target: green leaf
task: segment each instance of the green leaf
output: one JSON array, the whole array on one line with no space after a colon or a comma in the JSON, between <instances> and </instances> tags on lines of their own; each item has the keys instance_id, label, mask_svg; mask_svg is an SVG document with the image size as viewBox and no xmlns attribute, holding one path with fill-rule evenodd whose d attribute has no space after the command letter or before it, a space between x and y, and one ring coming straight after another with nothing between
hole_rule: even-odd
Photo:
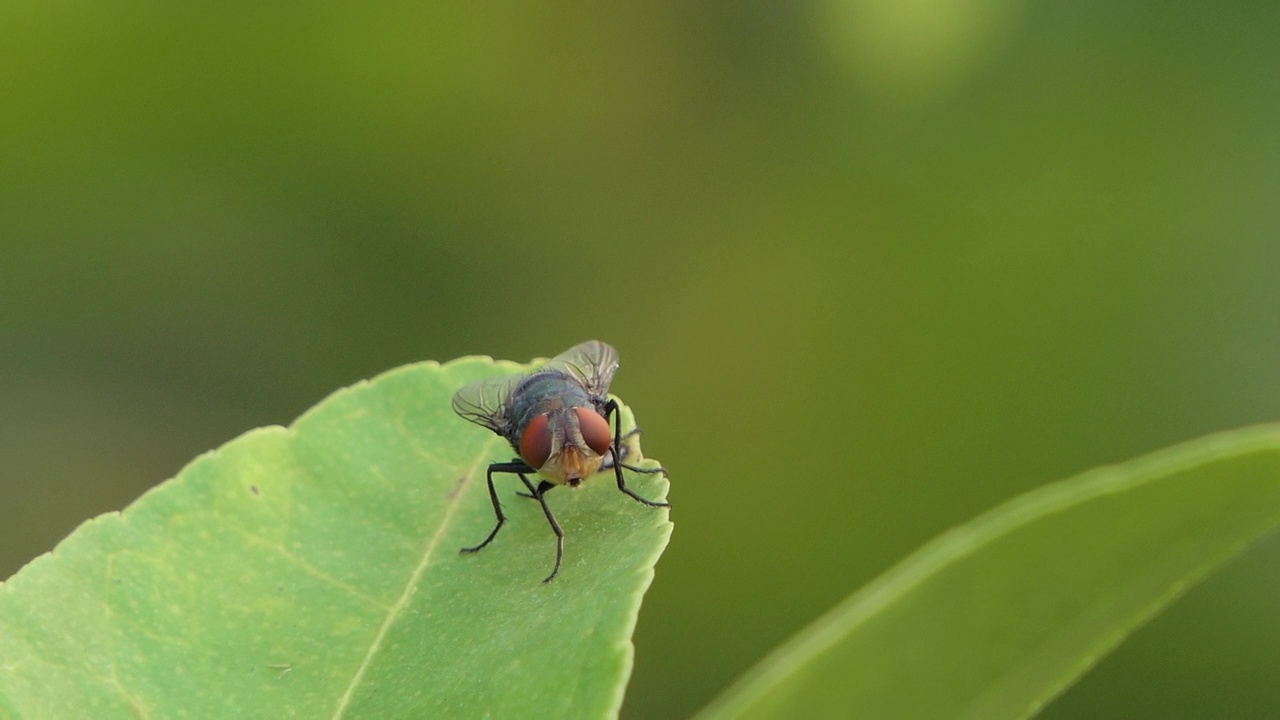
<instances>
[{"instance_id":1,"label":"green leaf","mask_svg":"<svg viewBox=\"0 0 1280 720\"><path fill-rule=\"evenodd\" d=\"M1202 438L1116 467L1104 468L1037 489L939 537L855 594L771 655L703 712L701 718L1018 718L1032 715L1077 679L1122 640L1212 570L1280 523L1280 426L1264 426Z\"/></svg>"},{"instance_id":2,"label":"green leaf","mask_svg":"<svg viewBox=\"0 0 1280 720\"><path fill-rule=\"evenodd\" d=\"M466 358L450 363L407 366L337 392L286 428L259 428L202 457L125 509L89 520L56 548L0 585L0 718L177 718L607 717L616 715L633 660L630 640L642 596L672 529L665 510L646 507L619 493L611 476L599 475L578 489L558 489L547 497L567 533L564 566L556 582L542 584L554 561L555 539L537 503L514 495L520 480L504 475L496 480L509 520L492 544L475 555L459 556L459 547L479 543L495 524L484 476L488 462L510 460L512 452L502 439L453 415L450 395L465 382L523 368L485 358ZM659 476L630 474L627 482L646 498L664 498L668 484ZM624 408L624 430L634 422Z\"/></svg>"}]
</instances>

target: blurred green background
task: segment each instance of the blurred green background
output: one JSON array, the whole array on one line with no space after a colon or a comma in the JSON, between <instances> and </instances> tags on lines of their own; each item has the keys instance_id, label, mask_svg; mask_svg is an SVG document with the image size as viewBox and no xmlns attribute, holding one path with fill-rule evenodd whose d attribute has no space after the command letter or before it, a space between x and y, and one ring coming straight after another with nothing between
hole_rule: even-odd
<instances>
[{"instance_id":1,"label":"blurred green background","mask_svg":"<svg viewBox=\"0 0 1280 720\"><path fill-rule=\"evenodd\" d=\"M770 648L932 536L1025 489L1210 431L1276 418L1280 396L1280 17L1273 2L1155 4L814 0L801 3L225 3L217 7L136 2L7 0L0 14L0 578L51 547L86 517L121 507L198 454L258 425L287 422L335 389L402 363L479 353L524 361L596 336L618 346L624 362L615 387L646 426L646 451L672 469L675 535L641 615L636 668L623 717L664 719L689 714ZM1279 715L1280 544L1273 540L1243 556L1125 644L1045 714L1049 717L1259 717Z\"/></svg>"}]
</instances>

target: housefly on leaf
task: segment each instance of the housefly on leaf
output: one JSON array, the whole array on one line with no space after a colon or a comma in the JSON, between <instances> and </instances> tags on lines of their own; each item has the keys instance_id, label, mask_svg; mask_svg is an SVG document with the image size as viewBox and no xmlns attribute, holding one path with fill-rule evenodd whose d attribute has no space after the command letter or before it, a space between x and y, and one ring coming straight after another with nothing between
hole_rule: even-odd
<instances>
[{"instance_id":1,"label":"housefly on leaf","mask_svg":"<svg viewBox=\"0 0 1280 720\"><path fill-rule=\"evenodd\" d=\"M474 553L489 545L506 521L494 484L494 473L515 474L539 503L558 540L554 571L543 581L549 583L558 575L563 557L564 532L545 501L546 492L560 485L576 487L596 472L614 469L618 490L649 507L669 507L669 503L646 500L627 487L622 470L650 474L667 472L662 468L646 469L627 464L617 400L608 398L608 389L620 363L615 348L599 341L589 341L571 348L542 366L522 374L485 379L463 387L453 397L452 406L460 417L487 428L507 440L517 455L511 462L490 463L487 473L488 490L498 523L480 544L462 549L461 553ZM535 487L530 476L539 475L540 481Z\"/></svg>"}]
</instances>

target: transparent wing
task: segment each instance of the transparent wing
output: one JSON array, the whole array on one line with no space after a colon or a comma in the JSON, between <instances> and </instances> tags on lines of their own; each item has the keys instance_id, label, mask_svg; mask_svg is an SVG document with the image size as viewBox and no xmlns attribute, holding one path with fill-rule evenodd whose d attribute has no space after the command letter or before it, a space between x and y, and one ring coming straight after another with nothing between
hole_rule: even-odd
<instances>
[{"instance_id":1,"label":"transparent wing","mask_svg":"<svg viewBox=\"0 0 1280 720\"><path fill-rule=\"evenodd\" d=\"M577 376L592 395L604 398L619 366L619 357L615 348L604 342L593 340L578 345L556 356L548 365L565 369Z\"/></svg>"},{"instance_id":2,"label":"transparent wing","mask_svg":"<svg viewBox=\"0 0 1280 720\"><path fill-rule=\"evenodd\" d=\"M499 435L506 437L509 433L510 425L510 395L513 385L520 379L520 375L488 378L469 384L456 391L452 399L452 406L457 414L467 420L487 428Z\"/></svg>"}]
</instances>

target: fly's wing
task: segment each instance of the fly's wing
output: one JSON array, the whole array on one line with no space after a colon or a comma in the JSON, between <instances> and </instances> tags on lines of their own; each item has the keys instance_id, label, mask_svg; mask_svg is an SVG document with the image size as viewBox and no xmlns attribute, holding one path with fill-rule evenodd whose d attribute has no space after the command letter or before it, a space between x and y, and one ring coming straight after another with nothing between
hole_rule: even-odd
<instances>
[{"instance_id":1,"label":"fly's wing","mask_svg":"<svg viewBox=\"0 0 1280 720\"><path fill-rule=\"evenodd\" d=\"M547 366L566 370L580 380L591 395L602 398L606 396L614 376L619 366L619 357L615 348L601 341L591 340L578 345L558 355Z\"/></svg>"},{"instance_id":2,"label":"fly's wing","mask_svg":"<svg viewBox=\"0 0 1280 720\"><path fill-rule=\"evenodd\" d=\"M474 382L463 387L455 393L452 399L452 407L458 415L469 421L487 428L500 436L508 437L510 428L510 391L520 375L489 378Z\"/></svg>"}]
</instances>

